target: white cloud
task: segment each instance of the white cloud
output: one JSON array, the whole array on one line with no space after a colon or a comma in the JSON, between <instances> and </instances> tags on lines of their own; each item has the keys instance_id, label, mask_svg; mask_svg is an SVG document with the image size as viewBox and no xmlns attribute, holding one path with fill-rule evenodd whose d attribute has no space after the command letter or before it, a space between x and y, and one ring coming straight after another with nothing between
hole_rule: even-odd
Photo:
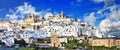
<instances>
[{"instance_id":1,"label":"white cloud","mask_svg":"<svg viewBox=\"0 0 120 50\"><path fill-rule=\"evenodd\" d=\"M91 0L95 2L96 3L100 3L105 1L103 0Z\"/></svg>"},{"instance_id":2,"label":"white cloud","mask_svg":"<svg viewBox=\"0 0 120 50\"><path fill-rule=\"evenodd\" d=\"M120 22L120 9L116 9L119 8L120 8L120 7L117 7L117 5L115 5L110 8L111 13L110 14L110 18L112 18L116 20L119 20Z\"/></svg>"},{"instance_id":3,"label":"white cloud","mask_svg":"<svg viewBox=\"0 0 120 50\"><path fill-rule=\"evenodd\" d=\"M108 10L111 11L116 9L116 7L120 7L118 5L114 4L114 5L101 9L97 11L97 14L101 14Z\"/></svg>"},{"instance_id":4,"label":"white cloud","mask_svg":"<svg viewBox=\"0 0 120 50\"><path fill-rule=\"evenodd\" d=\"M9 12L12 14L6 14L6 18L10 20L18 20L18 18L21 19L25 18L25 15L30 14L39 15L37 16L44 17L45 14L48 13L48 12L52 14L52 13L48 11L50 11L50 8L45 10L37 11L36 11L35 7L34 7L31 5L27 3L24 3L24 5L21 5L15 8L15 10L10 9Z\"/></svg>"},{"instance_id":5,"label":"white cloud","mask_svg":"<svg viewBox=\"0 0 120 50\"><path fill-rule=\"evenodd\" d=\"M99 27L102 31L106 31L106 30L110 32L108 33L112 32L116 32L111 35L116 35L114 34L119 33L120 29L120 5L118 5L114 3L116 1L114 0L92 0L96 3L105 3L104 7L96 12L93 12L89 14L91 15L86 15L86 13L84 19L87 23L91 24L95 24L93 23L97 21L95 20L97 20L101 19L99 20L103 19L101 22L100 21ZM104 19L102 18L106 18Z\"/></svg>"},{"instance_id":6,"label":"white cloud","mask_svg":"<svg viewBox=\"0 0 120 50\"><path fill-rule=\"evenodd\" d=\"M5 16L11 20L17 19L19 17L14 14L10 15L11 14L8 14Z\"/></svg>"},{"instance_id":7,"label":"white cloud","mask_svg":"<svg viewBox=\"0 0 120 50\"><path fill-rule=\"evenodd\" d=\"M89 23L90 25L94 25L94 24L96 20L95 13L93 12L91 13L89 14L91 15L86 16L86 14L84 18L85 22Z\"/></svg>"},{"instance_id":8,"label":"white cloud","mask_svg":"<svg viewBox=\"0 0 120 50\"><path fill-rule=\"evenodd\" d=\"M98 3L102 3L103 2L105 4L104 7L105 8L114 4L115 0L92 0L93 2Z\"/></svg>"},{"instance_id":9,"label":"white cloud","mask_svg":"<svg viewBox=\"0 0 120 50\"><path fill-rule=\"evenodd\" d=\"M34 6L27 4L29 3L24 3L24 5L19 6L15 8L15 10L10 9L9 12L13 14L6 14L6 18L10 20L17 20L19 17L19 19L23 19L25 16L23 15L30 14L28 13L37 15L41 12L37 12L35 11L35 7L32 7Z\"/></svg>"},{"instance_id":10,"label":"white cloud","mask_svg":"<svg viewBox=\"0 0 120 50\"><path fill-rule=\"evenodd\" d=\"M49 16L53 16L54 15L50 12L46 13L44 16L46 20Z\"/></svg>"},{"instance_id":11,"label":"white cloud","mask_svg":"<svg viewBox=\"0 0 120 50\"><path fill-rule=\"evenodd\" d=\"M110 15L110 17L116 20L120 20L120 10L116 11L118 10L113 11Z\"/></svg>"},{"instance_id":12,"label":"white cloud","mask_svg":"<svg viewBox=\"0 0 120 50\"><path fill-rule=\"evenodd\" d=\"M101 21L100 25L99 25L102 30L108 29L112 31L115 30L120 30L120 8L119 10L120 7L116 6L118 5L114 5L109 8L110 13L109 11L109 17L108 17Z\"/></svg>"},{"instance_id":13,"label":"white cloud","mask_svg":"<svg viewBox=\"0 0 120 50\"><path fill-rule=\"evenodd\" d=\"M99 25L101 26L99 26L101 30L103 30L110 29L112 21L111 23L111 20L107 19L104 19L104 21L103 19Z\"/></svg>"}]
</instances>

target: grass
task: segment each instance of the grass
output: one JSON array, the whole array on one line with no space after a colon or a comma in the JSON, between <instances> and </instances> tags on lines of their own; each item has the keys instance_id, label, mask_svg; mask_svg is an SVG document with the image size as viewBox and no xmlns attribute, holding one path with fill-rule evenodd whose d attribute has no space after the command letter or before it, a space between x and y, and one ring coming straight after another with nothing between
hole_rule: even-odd
<instances>
[{"instance_id":1,"label":"grass","mask_svg":"<svg viewBox=\"0 0 120 50\"><path fill-rule=\"evenodd\" d=\"M35 48L16 48L16 50L35 50Z\"/></svg>"},{"instance_id":2,"label":"grass","mask_svg":"<svg viewBox=\"0 0 120 50\"><path fill-rule=\"evenodd\" d=\"M35 50L35 48L17 48L14 50ZM43 48L39 48L38 50L58 50L58 48L45 48L47 49Z\"/></svg>"}]
</instances>

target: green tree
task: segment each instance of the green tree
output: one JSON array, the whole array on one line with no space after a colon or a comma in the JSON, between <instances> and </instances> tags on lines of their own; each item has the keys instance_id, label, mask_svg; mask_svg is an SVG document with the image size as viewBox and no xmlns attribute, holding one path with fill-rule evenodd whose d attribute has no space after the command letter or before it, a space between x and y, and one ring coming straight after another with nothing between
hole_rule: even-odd
<instances>
[{"instance_id":1,"label":"green tree","mask_svg":"<svg viewBox=\"0 0 120 50\"><path fill-rule=\"evenodd\" d=\"M93 36L93 39L97 39L99 37Z\"/></svg>"},{"instance_id":2,"label":"green tree","mask_svg":"<svg viewBox=\"0 0 120 50\"><path fill-rule=\"evenodd\" d=\"M88 45L84 42L81 43L78 43L78 46L84 47Z\"/></svg>"},{"instance_id":3,"label":"green tree","mask_svg":"<svg viewBox=\"0 0 120 50\"><path fill-rule=\"evenodd\" d=\"M19 44L21 48L22 47L25 47L26 43L24 39L18 40L16 39L14 40L15 44Z\"/></svg>"},{"instance_id":4,"label":"green tree","mask_svg":"<svg viewBox=\"0 0 120 50\"><path fill-rule=\"evenodd\" d=\"M20 42L20 46L24 46L25 48L26 43L24 39L21 39Z\"/></svg>"},{"instance_id":5,"label":"green tree","mask_svg":"<svg viewBox=\"0 0 120 50\"><path fill-rule=\"evenodd\" d=\"M61 45L65 47L66 47L66 42L61 42Z\"/></svg>"}]
</instances>

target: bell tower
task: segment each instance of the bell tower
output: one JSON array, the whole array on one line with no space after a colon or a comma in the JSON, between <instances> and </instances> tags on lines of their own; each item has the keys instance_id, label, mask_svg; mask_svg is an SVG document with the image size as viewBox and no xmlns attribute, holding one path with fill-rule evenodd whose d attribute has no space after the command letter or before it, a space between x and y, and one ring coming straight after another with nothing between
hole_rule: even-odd
<instances>
[{"instance_id":1,"label":"bell tower","mask_svg":"<svg viewBox=\"0 0 120 50\"><path fill-rule=\"evenodd\" d=\"M64 16L64 12L62 10L61 15Z\"/></svg>"},{"instance_id":2,"label":"bell tower","mask_svg":"<svg viewBox=\"0 0 120 50\"><path fill-rule=\"evenodd\" d=\"M51 46L55 47L59 47L59 45L58 36L56 34L52 34L51 37Z\"/></svg>"}]
</instances>

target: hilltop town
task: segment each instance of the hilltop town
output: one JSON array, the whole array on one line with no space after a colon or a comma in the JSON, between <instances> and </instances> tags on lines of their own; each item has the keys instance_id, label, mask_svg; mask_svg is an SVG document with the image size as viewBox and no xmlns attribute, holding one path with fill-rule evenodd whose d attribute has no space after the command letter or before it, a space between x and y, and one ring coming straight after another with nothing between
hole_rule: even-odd
<instances>
[{"instance_id":1,"label":"hilltop town","mask_svg":"<svg viewBox=\"0 0 120 50\"><path fill-rule=\"evenodd\" d=\"M69 18L69 17L64 15L64 12L61 12L60 14L53 16L48 16L47 18L41 17L41 18L33 14L29 14L28 13L27 18L26 18L22 20L13 22L14 21L2 20L0 22L0 41L1 45L0 47L26 47L37 46L41 45L45 47L49 47L48 46L52 47L56 47L65 48L68 44L68 43L73 42L78 43L77 45L69 46L68 47L68 48L71 47L75 47L75 48L79 46L81 46L85 48L85 46L79 45L84 43L91 46L99 46L112 47L116 46L119 47L120 45L120 39L117 39L116 36L110 35L108 35L108 30L102 30L99 28L97 28L93 26L88 24L89 23L84 22L79 19ZM65 45L66 43L67 45ZM24 44L25 43L27 44Z\"/></svg>"}]
</instances>

